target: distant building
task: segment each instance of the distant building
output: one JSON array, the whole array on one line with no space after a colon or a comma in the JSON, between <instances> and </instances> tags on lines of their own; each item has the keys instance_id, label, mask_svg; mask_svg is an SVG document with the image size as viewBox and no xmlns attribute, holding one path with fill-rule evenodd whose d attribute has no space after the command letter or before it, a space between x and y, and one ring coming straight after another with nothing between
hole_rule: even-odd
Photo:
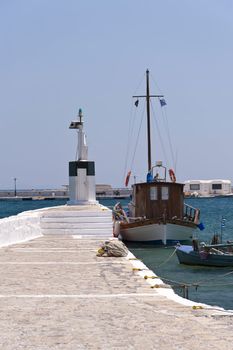
<instances>
[{"instance_id":1,"label":"distant building","mask_svg":"<svg viewBox=\"0 0 233 350\"><path fill-rule=\"evenodd\" d=\"M230 195L232 194L231 181L229 180L217 179L213 179L215 180L189 180L185 181L184 192L186 196L207 197L223 195L225 196Z\"/></svg>"}]
</instances>

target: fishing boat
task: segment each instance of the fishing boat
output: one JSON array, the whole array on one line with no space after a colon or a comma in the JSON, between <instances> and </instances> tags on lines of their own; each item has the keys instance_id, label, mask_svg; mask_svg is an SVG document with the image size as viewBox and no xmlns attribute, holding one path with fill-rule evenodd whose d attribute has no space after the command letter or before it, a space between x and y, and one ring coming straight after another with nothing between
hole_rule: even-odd
<instances>
[{"instance_id":1,"label":"fishing boat","mask_svg":"<svg viewBox=\"0 0 233 350\"><path fill-rule=\"evenodd\" d=\"M176 254L180 263L180 264L208 266L223 267L233 266L233 243L227 243L225 244L215 244L207 245L203 244L199 246L195 244L191 246L189 245L182 245L176 247Z\"/></svg>"},{"instance_id":2,"label":"fishing boat","mask_svg":"<svg viewBox=\"0 0 233 350\"><path fill-rule=\"evenodd\" d=\"M149 76L149 70L146 71L146 94L142 96L133 96L134 98L146 98L147 122L148 173L145 182L132 184L132 199L129 205L129 212L127 216L119 203L115 206L113 211L115 220L114 227L114 234L125 241L144 242L163 245L169 245L178 242L186 242L192 240L194 230L198 227L202 230L203 226L199 222L200 211L184 203L184 197L183 190L184 184L176 182L176 177L173 169L168 169L163 165L162 161L158 161L152 167L151 156L151 142L150 119L150 101L152 97L156 97L160 99L161 107L164 102L163 95L150 95ZM125 185L128 185L130 175L130 171L127 175Z\"/></svg>"}]
</instances>

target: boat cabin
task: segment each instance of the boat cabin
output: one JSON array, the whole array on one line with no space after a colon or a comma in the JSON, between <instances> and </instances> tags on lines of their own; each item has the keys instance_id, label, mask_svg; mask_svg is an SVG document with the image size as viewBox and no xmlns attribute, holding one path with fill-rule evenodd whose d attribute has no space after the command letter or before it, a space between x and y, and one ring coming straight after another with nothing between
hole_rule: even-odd
<instances>
[{"instance_id":1,"label":"boat cabin","mask_svg":"<svg viewBox=\"0 0 233 350\"><path fill-rule=\"evenodd\" d=\"M130 208L130 216L137 217L145 217L148 219L156 218L167 219L171 219L175 217L179 219L183 219L184 204L183 195L183 184L170 182L163 182L153 181L153 182L133 184L133 189L132 200Z\"/></svg>"}]
</instances>

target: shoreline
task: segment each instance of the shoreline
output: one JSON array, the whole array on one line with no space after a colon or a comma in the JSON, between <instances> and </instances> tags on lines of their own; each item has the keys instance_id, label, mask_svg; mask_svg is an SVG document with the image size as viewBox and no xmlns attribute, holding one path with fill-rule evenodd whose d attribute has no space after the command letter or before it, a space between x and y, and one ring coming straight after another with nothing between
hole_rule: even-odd
<instances>
[{"instance_id":1,"label":"shoreline","mask_svg":"<svg viewBox=\"0 0 233 350\"><path fill-rule=\"evenodd\" d=\"M155 271L153 271L146 266L141 260L135 257L133 253L132 254L129 249L129 254L128 259L131 263L134 270L140 276L147 281L151 288L157 289L158 293L166 297L170 300L181 304L185 306L190 306L196 309L205 309L227 313L225 314L233 316L233 310L229 309L225 309L217 305L215 306L197 302L182 297L175 293L175 292L169 284L165 284L162 279L157 276Z\"/></svg>"}]
</instances>

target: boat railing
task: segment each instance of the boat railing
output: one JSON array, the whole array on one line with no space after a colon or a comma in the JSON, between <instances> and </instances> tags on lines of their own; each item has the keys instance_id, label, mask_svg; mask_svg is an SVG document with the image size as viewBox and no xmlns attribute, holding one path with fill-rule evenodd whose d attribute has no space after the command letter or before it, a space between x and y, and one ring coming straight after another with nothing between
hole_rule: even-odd
<instances>
[{"instance_id":1,"label":"boat railing","mask_svg":"<svg viewBox=\"0 0 233 350\"><path fill-rule=\"evenodd\" d=\"M152 167L151 172L151 178L152 176L151 182L166 182L166 166L165 168L162 164L162 162L156 162L156 165Z\"/></svg>"},{"instance_id":2,"label":"boat railing","mask_svg":"<svg viewBox=\"0 0 233 350\"><path fill-rule=\"evenodd\" d=\"M184 204L184 219L186 219L186 220L194 222L196 224L198 224L199 220L200 212L200 210L189 205L185 203Z\"/></svg>"}]
</instances>

